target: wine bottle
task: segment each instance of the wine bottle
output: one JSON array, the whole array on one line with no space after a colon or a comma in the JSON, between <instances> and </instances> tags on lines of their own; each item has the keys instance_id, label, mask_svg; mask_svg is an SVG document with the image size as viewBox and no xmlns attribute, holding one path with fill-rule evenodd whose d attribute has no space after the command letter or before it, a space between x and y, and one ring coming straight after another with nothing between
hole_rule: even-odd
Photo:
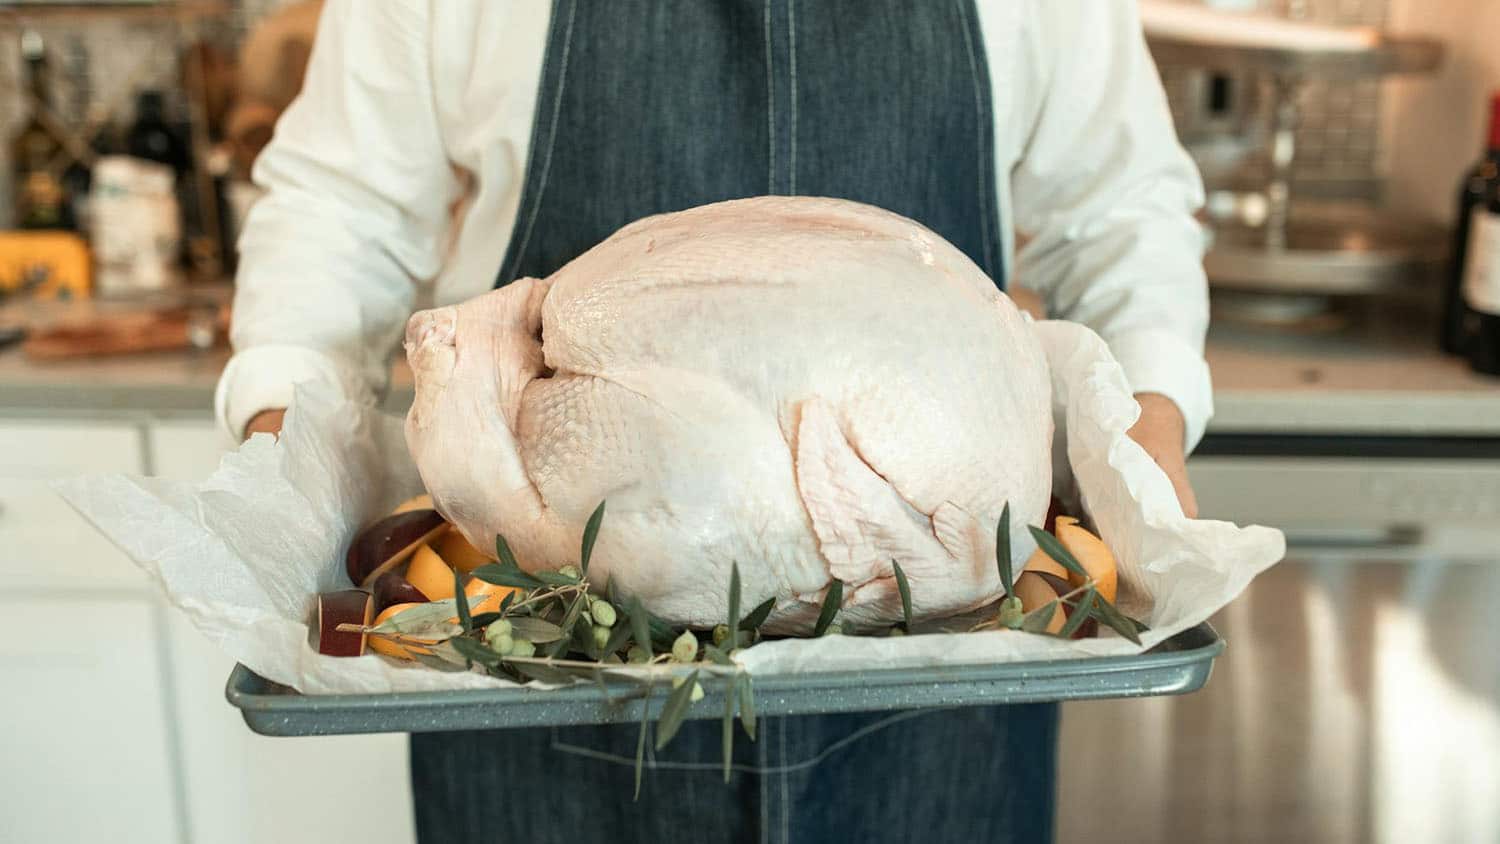
<instances>
[{"instance_id":1,"label":"wine bottle","mask_svg":"<svg viewBox=\"0 0 1500 844\"><path fill-rule=\"evenodd\" d=\"M1500 90L1492 98L1486 150L1482 158L1465 176L1460 186L1451 261L1447 274L1440 342L1443 350L1450 354L1465 355L1473 321L1465 300L1464 287L1478 257L1472 254L1471 248L1475 233L1474 221L1477 215L1484 214L1490 196L1500 189Z\"/></svg>"},{"instance_id":2,"label":"wine bottle","mask_svg":"<svg viewBox=\"0 0 1500 844\"><path fill-rule=\"evenodd\" d=\"M164 164L171 168L175 176L183 175L189 164L186 144L166 121L164 98L160 91L144 90L137 97L135 123L130 127L126 141L127 152L132 156Z\"/></svg>"},{"instance_id":3,"label":"wine bottle","mask_svg":"<svg viewBox=\"0 0 1500 844\"><path fill-rule=\"evenodd\" d=\"M50 80L44 43L37 33L29 31L22 34L21 44L27 84L31 97L28 115L8 144L12 165L13 205L17 227L32 229L72 228L71 210L58 172L66 157L62 144L48 127L42 112L50 109Z\"/></svg>"},{"instance_id":4,"label":"wine bottle","mask_svg":"<svg viewBox=\"0 0 1500 844\"><path fill-rule=\"evenodd\" d=\"M1463 280L1463 303L1467 312L1465 316L1465 352L1473 369L1486 374L1500 375L1500 183L1493 182L1484 203L1473 212L1467 246L1466 267Z\"/></svg>"}]
</instances>

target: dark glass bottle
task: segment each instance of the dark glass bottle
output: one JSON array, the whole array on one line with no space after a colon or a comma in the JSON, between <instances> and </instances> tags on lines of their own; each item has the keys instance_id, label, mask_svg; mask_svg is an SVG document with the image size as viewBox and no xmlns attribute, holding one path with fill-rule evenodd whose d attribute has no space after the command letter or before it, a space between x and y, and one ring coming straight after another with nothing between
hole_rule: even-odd
<instances>
[{"instance_id":1,"label":"dark glass bottle","mask_svg":"<svg viewBox=\"0 0 1500 844\"><path fill-rule=\"evenodd\" d=\"M126 139L126 151L131 156L161 163L171 167L175 174L182 175L188 168L188 156L186 144L166 120L164 98L160 91L146 90L137 95L136 118L129 130Z\"/></svg>"},{"instance_id":2,"label":"dark glass bottle","mask_svg":"<svg viewBox=\"0 0 1500 844\"><path fill-rule=\"evenodd\" d=\"M1485 202L1474 210L1468 242L1468 257L1463 283L1463 298L1467 312L1465 316L1465 352L1473 369L1486 374L1500 375L1500 185L1492 185Z\"/></svg>"},{"instance_id":3,"label":"dark glass bottle","mask_svg":"<svg viewBox=\"0 0 1500 844\"><path fill-rule=\"evenodd\" d=\"M1500 191L1500 91L1492 96L1486 150L1482 158L1465 176L1460 188L1451 265L1447 275L1440 346L1449 354L1465 354L1476 322L1467 305L1464 290L1466 280L1475 269L1475 264L1482 256L1472 254L1476 215L1485 214L1491 197Z\"/></svg>"},{"instance_id":4,"label":"dark glass bottle","mask_svg":"<svg viewBox=\"0 0 1500 844\"><path fill-rule=\"evenodd\" d=\"M25 120L9 142L9 153L12 164L13 206L18 227L32 229L72 228L70 209L58 171L67 157L62 144L49 128L41 111L51 109L49 72L44 42L35 32L25 32L22 38L22 55L25 66L26 84L31 96L32 105Z\"/></svg>"}]
</instances>

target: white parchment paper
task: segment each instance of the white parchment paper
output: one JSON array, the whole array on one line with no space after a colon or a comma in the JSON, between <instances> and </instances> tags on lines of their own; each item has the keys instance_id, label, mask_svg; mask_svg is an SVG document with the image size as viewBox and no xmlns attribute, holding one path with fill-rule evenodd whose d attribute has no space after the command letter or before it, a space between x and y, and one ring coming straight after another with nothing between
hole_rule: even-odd
<instances>
[{"instance_id":1,"label":"white parchment paper","mask_svg":"<svg viewBox=\"0 0 1500 844\"><path fill-rule=\"evenodd\" d=\"M279 442L262 434L227 456L210 479L196 484L109 474L65 481L57 488L73 506L156 580L170 601L231 656L263 676L308 694L405 691L506 685L482 674L446 673L373 655L357 658L321 657L310 644L308 622L316 593L346 587L342 552L358 527L421 489L396 417L311 384L300 388ZM1009 631L881 638L831 637L762 643L741 653L741 662L754 674L975 663L1135 653L1203 621L1239 594L1254 576L1282 558L1286 546L1279 530L1183 517L1169 480L1125 433L1139 414L1124 375L1102 341L1088 329L1066 322L1035 323L1051 366L1058 431L1055 458L1060 498L1081 502L1120 563L1122 608L1150 624L1141 648L1117 637L1068 642Z\"/></svg>"}]
</instances>

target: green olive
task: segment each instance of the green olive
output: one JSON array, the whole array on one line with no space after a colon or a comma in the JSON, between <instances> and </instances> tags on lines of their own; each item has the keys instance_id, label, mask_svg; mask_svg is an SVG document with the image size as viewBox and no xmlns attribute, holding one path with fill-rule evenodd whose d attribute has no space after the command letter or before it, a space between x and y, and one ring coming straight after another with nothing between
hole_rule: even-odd
<instances>
[{"instance_id":1,"label":"green olive","mask_svg":"<svg viewBox=\"0 0 1500 844\"><path fill-rule=\"evenodd\" d=\"M616 610L608 601L601 599L596 599L591 606L591 611L594 623L604 628L612 628L618 619Z\"/></svg>"},{"instance_id":2,"label":"green olive","mask_svg":"<svg viewBox=\"0 0 1500 844\"><path fill-rule=\"evenodd\" d=\"M672 648L672 658L681 663L690 663L696 660L698 654L699 644L695 634L691 631L684 631L674 642Z\"/></svg>"}]
</instances>

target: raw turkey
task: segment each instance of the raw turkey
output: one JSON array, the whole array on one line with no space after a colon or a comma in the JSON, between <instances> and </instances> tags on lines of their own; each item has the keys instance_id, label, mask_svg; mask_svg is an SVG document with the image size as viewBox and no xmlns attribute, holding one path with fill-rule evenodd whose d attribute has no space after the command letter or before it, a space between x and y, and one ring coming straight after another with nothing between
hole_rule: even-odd
<instances>
[{"instance_id":1,"label":"raw turkey","mask_svg":"<svg viewBox=\"0 0 1500 844\"><path fill-rule=\"evenodd\" d=\"M576 562L583 525L601 499L608 507L589 572L673 623L706 626L725 620L731 565L739 563L745 609L775 596L768 632L807 632L833 579L844 581L842 620L852 626L887 624L901 617L892 560L908 574L915 615L936 618L981 606L1002 594L994 560L996 521L1009 501L1016 557L1032 546L1024 525L1041 523L1050 497L1052 420L1048 368L1029 321L974 263L935 233L899 215L844 200L766 197L719 203L635 221L546 279L527 278L457 306L419 312L409 321L405 345L417 387L405 430L412 455L438 507L478 548L491 548L501 532L527 569Z\"/></svg>"}]
</instances>

